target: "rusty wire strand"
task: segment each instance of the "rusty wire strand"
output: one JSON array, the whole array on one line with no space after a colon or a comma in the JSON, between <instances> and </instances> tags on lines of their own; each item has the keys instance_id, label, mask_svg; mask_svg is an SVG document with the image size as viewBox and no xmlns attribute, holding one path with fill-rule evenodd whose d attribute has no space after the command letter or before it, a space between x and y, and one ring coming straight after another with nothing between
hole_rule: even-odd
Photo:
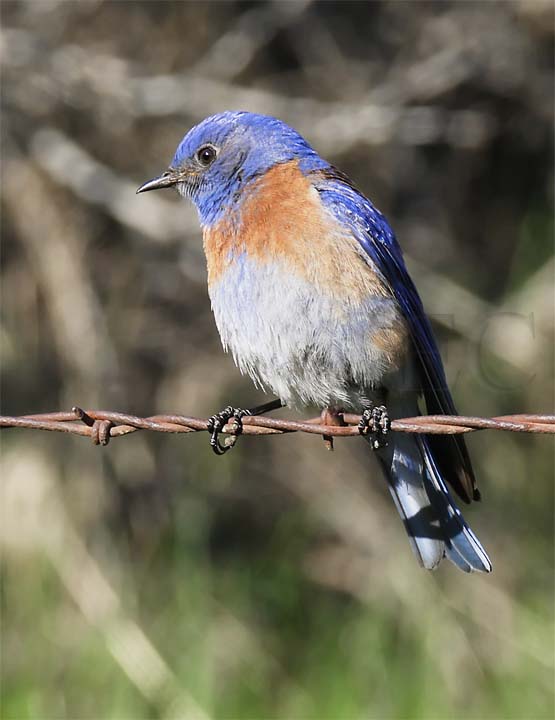
<instances>
[{"instance_id":1,"label":"rusty wire strand","mask_svg":"<svg viewBox=\"0 0 555 720\"><path fill-rule=\"evenodd\" d=\"M97 410L84 410L75 406L70 412L57 412L20 416L0 416L0 428L22 428L61 432L90 437L94 444L107 445L110 439L142 430L167 433L182 433L206 431L208 420L178 415L156 415L145 418L118 412ZM422 416L392 420L390 430L397 432L435 434L460 434L486 429L545 434L555 434L555 415L527 414L514 414L490 418L442 415ZM359 415L344 413L342 417L345 425L341 426L321 424L321 417L301 421L287 420L258 416L243 417L243 435L273 435L294 432L302 432L330 437L350 437L359 435L358 425L361 419ZM233 421L224 427L222 432L233 435L236 427Z\"/></svg>"}]
</instances>

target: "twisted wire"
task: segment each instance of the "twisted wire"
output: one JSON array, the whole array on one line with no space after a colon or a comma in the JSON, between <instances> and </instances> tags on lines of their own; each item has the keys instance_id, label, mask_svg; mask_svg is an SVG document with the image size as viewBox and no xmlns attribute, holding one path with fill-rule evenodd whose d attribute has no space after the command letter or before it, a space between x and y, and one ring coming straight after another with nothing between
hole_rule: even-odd
<instances>
[{"instance_id":1,"label":"twisted wire","mask_svg":"<svg viewBox=\"0 0 555 720\"><path fill-rule=\"evenodd\" d=\"M86 410L74 406L71 411L54 412L20 416L0 416L0 428L21 428L68 433L88 437L96 444L107 445L110 439L130 434L140 430L167 433L188 433L208 430L208 419L167 414L142 417L119 412L99 410ZM470 416L435 415L404 418L391 420L390 431L397 432L435 434L459 434L488 429L528 433L555 434L555 415L537 414L515 414L489 418ZM243 418L243 434L257 436L301 432L332 437L350 437L359 435L358 425L361 419L359 415L345 413L341 415L344 425L323 425L320 417L300 421L259 416L247 416ZM223 428L222 432L233 436L236 428L233 420Z\"/></svg>"}]
</instances>

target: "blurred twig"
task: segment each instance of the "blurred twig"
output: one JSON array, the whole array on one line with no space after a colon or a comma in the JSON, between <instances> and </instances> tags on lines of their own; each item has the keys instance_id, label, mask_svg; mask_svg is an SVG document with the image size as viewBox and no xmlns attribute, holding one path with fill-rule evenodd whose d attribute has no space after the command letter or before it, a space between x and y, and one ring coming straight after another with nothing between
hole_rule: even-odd
<instances>
[{"instance_id":1,"label":"blurred twig","mask_svg":"<svg viewBox=\"0 0 555 720\"><path fill-rule=\"evenodd\" d=\"M95 444L107 445L111 438L125 435L141 430L168 433L184 433L208 430L208 420L178 415L156 415L145 418L118 412L97 410L84 410L75 406L71 412L56 412L22 416L0 416L0 428L19 428L63 432L90 437ZM486 429L545 434L555 434L555 415L514 414L492 418L465 416L433 415L391 420L390 430L397 432L433 434L459 434ZM361 419L358 415L343 413L344 426L321 425L320 418L299 421L274 419L266 417L247 416L243 420L243 434L256 435L268 435L298 432L337 437L359 436L358 425ZM223 432L232 435L236 433L236 424L232 422L223 427Z\"/></svg>"},{"instance_id":2,"label":"blurred twig","mask_svg":"<svg viewBox=\"0 0 555 720\"><path fill-rule=\"evenodd\" d=\"M255 52L256 46L238 49L237 41L254 18L249 15L230 33L223 36L200 61L195 71L141 76L141 65L107 53L97 53L70 43L54 49L49 65L55 72L33 64L39 43L38 36L28 30L5 27L2 36L2 59L9 69L27 70L20 80L28 87L41 88L41 103L49 109L68 97L100 118L103 112L117 112L123 118L142 118L152 116L182 115L193 107L197 118L220 111L224 107L240 107L268 113L280 117L284 116L303 133L310 129L312 139L323 152L345 152L361 143L381 145L394 139L409 146L439 142L470 148L479 147L499 131L495 119L486 109L464 110L439 107L432 102L439 92L451 89L476 72L476 63L466 62L459 73L447 73L438 81L430 70L449 62L450 67L461 65L460 59L469 49L464 46L435 58L433 68L416 66L403 88L396 87L393 93L387 84L376 92L357 97L355 101L327 101L310 96L293 97L267 88L248 87L231 80ZM236 60L231 63L229 73L221 73L221 53L234 44ZM27 103L19 86L10 86L5 91L19 107ZM428 104L410 107L416 87ZM294 11L275 19L273 27L278 28L295 16ZM275 30L268 26L266 31L270 36Z\"/></svg>"}]
</instances>

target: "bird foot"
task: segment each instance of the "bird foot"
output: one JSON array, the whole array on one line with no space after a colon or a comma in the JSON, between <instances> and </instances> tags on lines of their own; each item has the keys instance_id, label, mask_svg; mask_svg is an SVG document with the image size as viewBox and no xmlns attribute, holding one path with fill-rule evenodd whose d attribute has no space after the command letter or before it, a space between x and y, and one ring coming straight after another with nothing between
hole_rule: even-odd
<instances>
[{"instance_id":1,"label":"bird foot","mask_svg":"<svg viewBox=\"0 0 555 720\"><path fill-rule=\"evenodd\" d=\"M227 406L226 408L210 417L207 424L207 430L211 433L210 440L210 445L214 453L219 456L224 454L234 447L237 440L238 436L242 434L243 428L242 418L247 415L251 415L252 411ZM234 427L232 433L224 444L220 443L219 436L225 426L233 417L234 421Z\"/></svg>"},{"instance_id":2,"label":"bird foot","mask_svg":"<svg viewBox=\"0 0 555 720\"><path fill-rule=\"evenodd\" d=\"M372 449L379 450L387 445L386 435L390 429L391 422L386 407L382 405L380 406L374 406L363 411L358 427L360 434L364 436L370 436L370 442Z\"/></svg>"},{"instance_id":3,"label":"bird foot","mask_svg":"<svg viewBox=\"0 0 555 720\"><path fill-rule=\"evenodd\" d=\"M285 406L280 399L275 399L250 409L241 409L228 406L223 410L209 418L207 425L207 430L211 433L210 444L215 454L219 455L223 455L235 445L238 436L242 434L243 428L242 419L246 416L258 416ZM230 437L226 440L225 444L221 444L219 440L219 435L232 417L234 420L234 428Z\"/></svg>"}]
</instances>

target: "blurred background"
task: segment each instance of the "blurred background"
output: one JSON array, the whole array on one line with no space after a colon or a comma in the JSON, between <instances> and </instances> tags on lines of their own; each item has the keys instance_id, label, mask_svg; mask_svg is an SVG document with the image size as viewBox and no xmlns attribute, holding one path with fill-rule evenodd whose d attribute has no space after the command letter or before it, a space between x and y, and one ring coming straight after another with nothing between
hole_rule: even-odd
<instances>
[{"instance_id":1,"label":"blurred background","mask_svg":"<svg viewBox=\"0 0 555 720\"><path fill-rule=\"evenodd\" d=\"M137 186L166 168L183 133L206 115L231 108L274 114L296 127L322 154L347 173L390 219L438 334L454 394L461 413L553 412L553 7L551 2L141 2L2 0L2 408L4 415L67 409L74 404L146 415L171 412L206 417L229 403L249 407L264 399L221 350L207 298L204 261L195 211L171 192L134 195ZM207 435L171 436L137 433L99 450L83 438L12 430L2 433L2 717L12 720L74 718L553 718L554 681L554 445L550 437L482 432L468 438L484 500L464 513L494 560L492 576L465 576L447 562L433 575L418 568L382 479L362 443L346 438L329 455L318 437L243 438L225 459L211 454Z\"/></svg>"}]
</instances>

